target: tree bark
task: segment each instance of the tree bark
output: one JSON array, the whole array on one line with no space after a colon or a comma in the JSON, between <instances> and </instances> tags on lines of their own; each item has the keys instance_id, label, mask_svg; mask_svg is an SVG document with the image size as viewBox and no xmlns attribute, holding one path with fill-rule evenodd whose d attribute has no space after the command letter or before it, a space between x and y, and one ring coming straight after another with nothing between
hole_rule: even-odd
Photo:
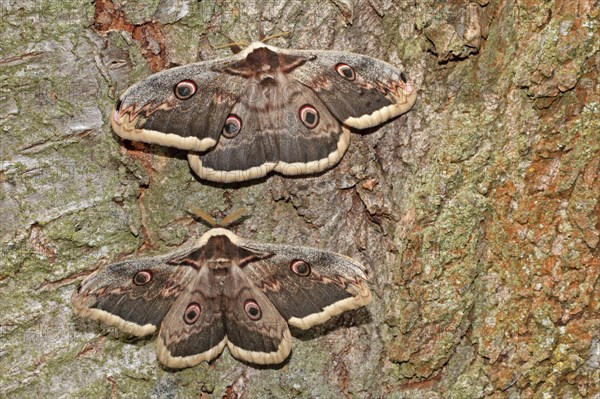
<instances>
[{"instance_id":1,"label":"tree bark","mask_svg":"<svg viewBox=\"0 0 600 399\"><path fill-rule=\"evenodd\" d=\"M130 398L261 398L265 397L440 398L600 398L600 177L600 60L599 8L597 0L471 0L247 1L131 0L63 1L8 0L0 3L0 158L0 397ZM281 47L353 51L382 59L402 67L420 92L413 110L381 127L353 134L350 149L336 168L317 176L286 178L277 175L243 184L219 185L198 180L188 168L185 151L122 141L111 130L107 120L121 91L149 74L179 64L229 55L230 50L216 48L231 41L253 41L264 35L291 32L269 43ZM283 366L257 367L236 361L227 351L214 362L179 371L162 368L155 358L155 338L135 339L99 323L75 318L68 299L80 280L95 269L129 255L166 253L206 230L185 212L193 205L219 217L245 206L252 216L234 230L238 235L263 241L308 245L346 254L369 266L374 302L365 309L350 312L306 332L294 331L293 354Z\"/></svg>"}]
</instances>

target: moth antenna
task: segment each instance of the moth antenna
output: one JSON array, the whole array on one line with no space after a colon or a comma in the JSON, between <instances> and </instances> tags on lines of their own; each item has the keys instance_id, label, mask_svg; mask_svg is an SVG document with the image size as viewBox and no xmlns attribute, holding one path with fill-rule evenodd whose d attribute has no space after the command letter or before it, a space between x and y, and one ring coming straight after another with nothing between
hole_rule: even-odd
<instances>
[{"instance_id":1,"label":"moth antenna","mask_svg":"<svg viewBox=\"0 0 600 399\"><path fill-rule=\"evenodd\" d=\"M212 228L220 226L216 219L206 212L199 208L192 206L187 212L191 214L194 218L200 219L207 224Z\"/></svg>"},{"instance_id":2,"label":"moth antenna","mask_svg":"<svg viewBox=\"0 0 600 399\"><path fill-rule=\"evenodd\" d=\"M262 42L265 36L263 28L261 21L263 21L264 9L265 8L261 8L259 12L259 16L257 24L257 29L259 41L261 41Z\"/></svg>"},{"instance_id":3,"label":"moth antenna","mask_svg":"<svg viewBox=\"0 0 600 399\"><path fill-rule=\"evenodd\" d=\"M250 215L249 214L246 208L240 208L223 218L219 223L219 227L228 228L236 224L241 222Z\"/></svg>"},{"instance_id":4,"label":"moth antenna","mask_svg":"<svg viewBox=\"0 0 600 399\"><path fill-rule=\"evenodd\" d=\"M275 34L270 35L263 38L260 41L264 43L273 39L285 36L290 36L291 34L291 32L287 31L283 32L282 32Z\"/></svg>"},{"instance_id":5,"label":"moth antenna","mask_svg":"<svg viewBox=\"0 0 600 399\"><path fill-rule=\"evenodd\" d=\"M213 228L217 227L228 228L242 221L249 216L246 208L241 208L231 213L225 217L220 221L218 221L208 213L199 208L192 206L188 211L192 216L199 219L203 222L209 225L209 227Z\"/></svg>"},{"instance_id":6,"label":"moth antenna","mask_svg":"<svg viewBox=\"0 0 600 399\"><path fill-rule=\"evenodd\" d=\"M250 44L249 43L245 41L240 41L236 42L231 42L215 47L216 50L226 48L231 48L231 51L235 54L241 52L242 48L242 47L246 47Z\"/></svg>"}]
</instances>

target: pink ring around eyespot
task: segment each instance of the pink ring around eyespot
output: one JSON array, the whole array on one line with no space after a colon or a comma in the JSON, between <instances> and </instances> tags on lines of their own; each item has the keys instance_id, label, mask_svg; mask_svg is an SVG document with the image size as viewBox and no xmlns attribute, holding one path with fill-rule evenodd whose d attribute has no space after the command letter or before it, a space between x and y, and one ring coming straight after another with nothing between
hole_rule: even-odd
<instances>
[{"instance_id":1,"label":"pink ring around eyespot","mask_svg":"<svg viewBox=\"0 0 600 399\"><path fill-rule=\"evenodd\" d=\"M223 128L222 133L225 137L230 139L235 137L241 131L242 125L242 121L240 117L234 114L230 114L227 118ZM236 130L232 132L227 131L227 125L228 125L231 124L235 126Z\"/></svg>"},{"instance_id":2,"label":"pink ring around eyespot","mask_svg":"<svg viewBox=\"0 0 600 399\"><path fill-rule=\"evenodd\" d=\"M260 320L262 316L262 312L257 302L251 299L249 299L245 301L244 306L244 310L246 314L251 320L255 321ZM255 314L254 314L250 311L255 310Z\"/></svg>"},{"instance_id":3,"label":"pink ring around eyespot","mask_svg":"<svg viewBox=\"0 0 600 399\"><path fill-rule=\"evenodd\" d=\"M340 63L335 66L335 68L336 72L341 76L346 79L350 81L351 81L355 80L356 76L354 69L350 66L344 63ZM349 71L351 72L350 76L348 76L343 72L345 71Z\"/></svg>"},{"instance_id":4,"label":"pink ring around eyespot","mask_svg":"<svg viewBox=\"0 0 600 399\"><path fill-rule=\"evenodd\" d=\"M186 100L192 97L197 91L197 86L195 82L191 80L186 79L179 82L175 85L174 90L175 95L178 99L182 100ZM185 95L181 95L178 91L179 87L183 87L189 89L189 93Z\"/></svg>"},{"instance_id":5,"label":"pink ring around eyespot","mask_svg":"<svg viewBox=\"0 0 600 399\"><path fill-rule=\"evenodd\" d=\"M201 313L201 308L199 304L195 302L191 302L185 309L183 318L185 323L188 324L192 324L196 322L199 318ZM194 313L191 318L187 318L190 312L194 312Z\"/></svg>"},{"instance_id":6,"label":"pink ring around eyespot","mask_svg":"<svg viewBox=\"0 0 600 399\"><path fill-rule=\"evenodd\" d=\"M312 129L316 127L319 123L319 113L317 109L311 105L306 104L299 108L299 117L301 121L308 129ZM314 120L311 122L306 121L308 114L312 112Z\"/></svg>"},{"instance_id":7,"label":"pink ring around eyespot","mask_svg":"<svg viewBox=\"0 0 600 399\"><path fill-rule=\"evenodd\" d=\"M141 286L145 285L152 281L153 277L153 275L152 271L148 270L141 270L136 273L133 277L133 281L134 285Z\"/></svg>"},{"instance_id":8,"label":"pink ring around eyespot","mask_svg":"<svg viewBox=\"0 0 600 399\"><path fill-rule=\"evenodd\" d=\"M300 259L294 259L290 264L290 268L293 273L301 277L306 277L310 275L311 273L311 269L310 265L306 262ZM306 270L301 270L304 269Z\"/></svg>"}]
</instances>

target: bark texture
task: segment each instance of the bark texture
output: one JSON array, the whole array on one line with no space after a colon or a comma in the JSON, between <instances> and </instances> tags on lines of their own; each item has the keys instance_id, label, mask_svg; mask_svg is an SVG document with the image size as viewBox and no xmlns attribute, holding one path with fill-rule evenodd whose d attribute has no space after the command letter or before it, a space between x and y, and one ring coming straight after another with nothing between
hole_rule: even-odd
<instances>
[{"instance_id":1,"label":"bark texture","mask_svg":"<svg viewBox=\"0 0 600 399\"><path fill-rule=\"evenodd\" d=\"M96 0L2 0L0 12L0 397L129 398L267 398L600 398L600 81L600 9L596 0L422 0L286 1ZM315 177L291 178L276 176L240 185L206 184L193 177L183 151L123 142L111 132L108 120L114 101L126 87L153 72L172 66L227 55L230 49L214 49L230 40L258 40L260 29L267 35L289 30L291 35L272 40L279 47L348 50L375 56L402 67L420 90L416 106L407 114L371 131L353 134L351 147L337 168ZM79 281L92 270L130 254L165 253L205 230L185 212L192 205L219 216L245 206L252 216L235 230L239 235L265 241L305 244L346 254L370 266L373 304L305 332L295 331L293 356L282 367L256 367L237 362L226 352L213 363L179 371L163 369L155 360L155 339L134 339L111 328L74 318L68 299Z\"/></svg>"}]
</instances>

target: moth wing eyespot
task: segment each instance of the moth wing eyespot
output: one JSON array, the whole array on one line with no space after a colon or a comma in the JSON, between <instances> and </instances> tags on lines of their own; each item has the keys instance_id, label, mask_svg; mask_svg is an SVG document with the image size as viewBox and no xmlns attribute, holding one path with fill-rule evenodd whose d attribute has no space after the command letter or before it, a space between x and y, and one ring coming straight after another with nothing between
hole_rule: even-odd
<instances>
[{"instance_id":1,"label":"moth wing eyespot","mask_svg":"<svg viewBox=\"0 0 600 399\"><path fill-rule=\"evenodd\" d=\"M244 310L246 314L251 320L255 321L260 320L262 316L262 312L259 305L258 304L255 300L251 299L247 299L244 304Z\"/></svg>"},{"instance_id":2,"label":"moth wing eyespot","mask_svg":"<svg viewBox=\"0 0 600 399\"><path fill-rule=\"evenodd\" d=\"M190 98L196 93L197 89L196 83L190 80L183 80L175 85L174 92L176 97L181 100L185 100Z\"/></svg>"},{"instance_id":3,"label":"moth wing eyespot","mask_svg":"<svg viewBox=\"0 0 600 399\"><path fill-rule=\"evenodd\" d=\"M318 125L319 121L319 113L316 108L308 104L306 104L299 108L299 117L302 123L309 129L313 129Z\"/></svg>"},{"instance_id":4,"label":"moth wing eyespot","mask_svg":"<svg viewBox=\"0 0 600 399\"><path fill-rule=\"evenodd\" d=\"M186 308L184 312L183 318L185 323L188 324L192 324L196 322L199 318L201 313L201 308L199 304L195 302L191 302Z\"/></svg>"},{"instance_id":5,"label":"moth wing eyespot","mask_svg":"<svg viewBox=\"0 0 600 399\"><path fill-rule=\"evenodd\" d=\"M308 263L304 261L299 259L294 259L290 264L290 268L293 273L297 275L302 277L306 277L310 275L311 271L311 267Z\"/></svg>"},{"instance_id":6,"label":"moth wing eyespot","mask_svg":"<svg viewBox=\"0 0 600 399\"><path fill-rule=\"evenodd\" d=\"M223 136L230 139L235 137L240 131L242 127L242 121L240 117L234 114L230 114L227 118L222 131Z\"/></svg>"},{"instance_id":7,"label":"moth wing eyespot","mask_svg":"<svg viewBox=\"0 0 600 399\"><path fill-rule=\"evenodd\" d=\"M140 286L148 284L153 278L153 274L152 271L148 270L142 270L138 272L133 276L133 281L134 285Z\"/></svg>"},{"instance_id":8,"label":"moth wing eyespot","mask_svg":"<svg viewBox=\"0 0 600 399\"><path fill-rule=\"evenodd\" d=\"M341 76L346 79L351 81L355 80L356 76L355 72L353 68L347 64L343 63L338 63L335 67L336 72Z\"/></svg>"}]
</instances>

